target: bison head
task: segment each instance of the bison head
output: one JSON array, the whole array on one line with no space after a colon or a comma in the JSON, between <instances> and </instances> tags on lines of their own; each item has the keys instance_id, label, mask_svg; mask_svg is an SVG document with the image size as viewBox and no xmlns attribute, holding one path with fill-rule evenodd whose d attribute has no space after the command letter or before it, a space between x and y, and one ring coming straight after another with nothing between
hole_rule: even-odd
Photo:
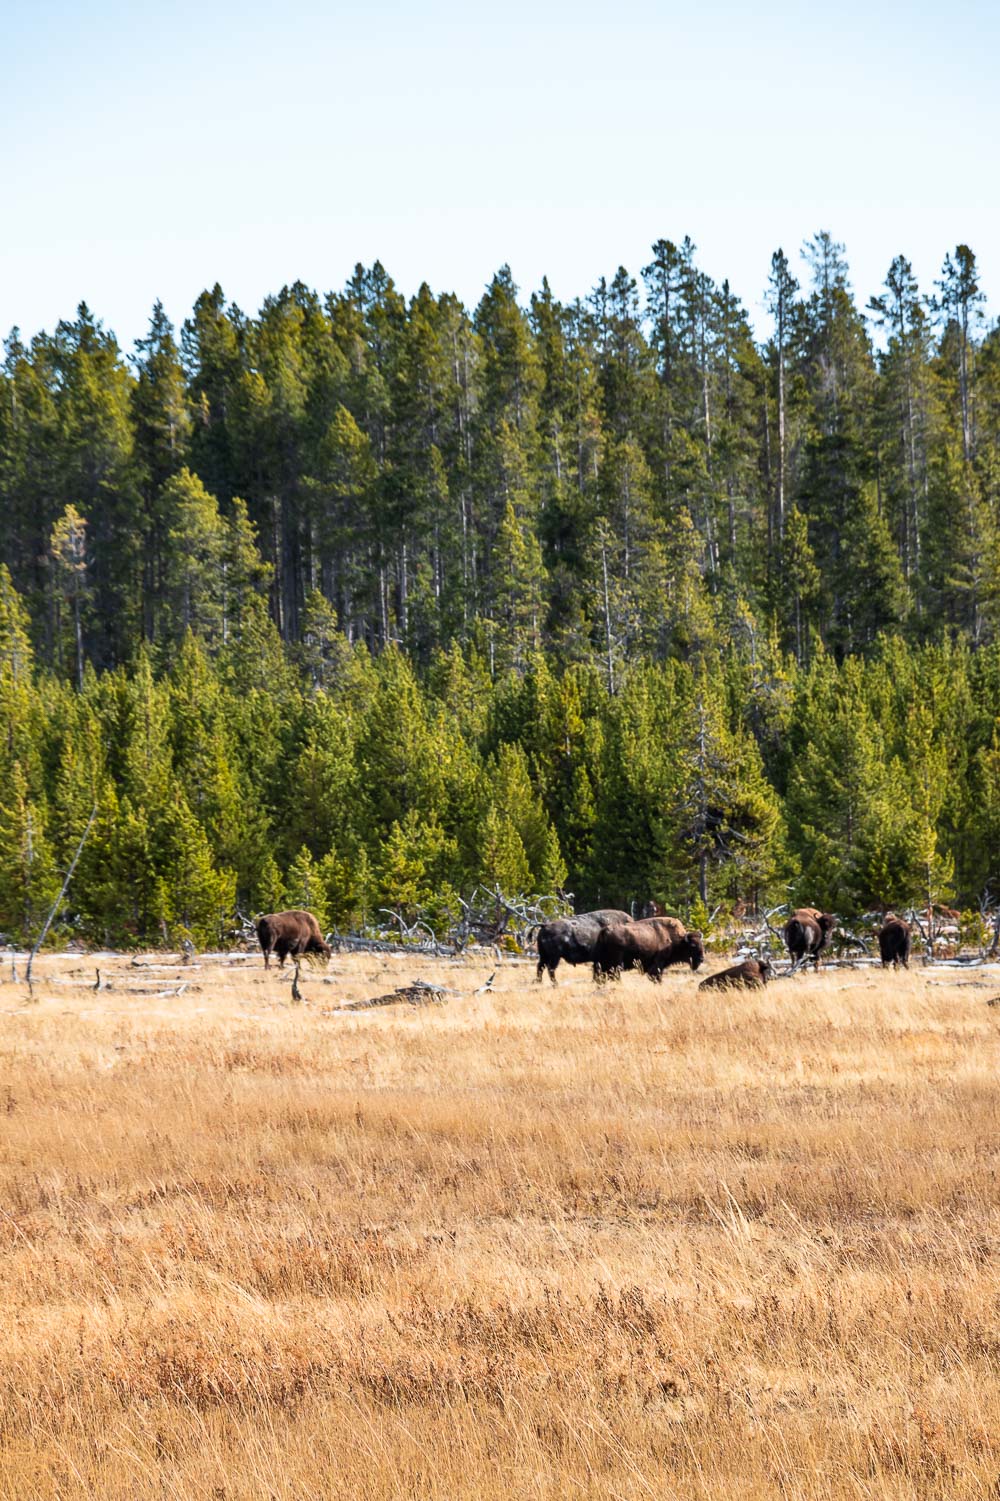
<instances>
[{"instance_id":1,"label":"bison head","mask_svg":"<svg viewBox=\"0 0 1000 1501\"><path fill-rule=\"evenodd\" d=\"M836 918L832 915L828 913L820 913L817 918L817 922L823 934L827 936L830 934L836 925Z\"/></svg>"},{"instance_id":2,"label":"bison head","mask_svg":"<svg viewBox=\"0 0 1000 1501\"><path fill-rule=\"evenodd\" d=\"M704 961L705 953L701 932L689 932L684 935L680 942L681 951L689 963L692 971L696 971Z\"/></svg>"},{"instance_id":3,"label":"bison head","mask_svg":"<svg viewBox=\"0 0 1000 1501\"><path fill-rule=\"evenodd\" d=\"M766 984L774 977L774 969L769 959L761 959L759 962L760 973L762 981Z\"/></svg>"}]
</instances>

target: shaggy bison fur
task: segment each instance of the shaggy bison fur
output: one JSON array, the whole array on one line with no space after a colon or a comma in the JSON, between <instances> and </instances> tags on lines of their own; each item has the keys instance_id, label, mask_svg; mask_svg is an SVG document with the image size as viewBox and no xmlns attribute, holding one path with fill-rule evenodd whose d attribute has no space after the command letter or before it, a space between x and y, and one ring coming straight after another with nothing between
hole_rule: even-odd
<instances>
[{"instance_id":1,"label":"shaggy bison fur","mask_svg":"<svg viewBox=\"0 0 1000 1501\"><path fill-rule=\"evenodd\" d=\"M700 983L698 990L740 988L757 988L766 985L772 977L773 971L769 961L750 958L708 977Z\"/></svg>"},{"instance_id":2,"label":"shaggy bison fur","mask_svg":"<svg viewBox=\"0 0 1000 1501\"><path fill-rule=\"evenodd\" d=\"M687 931L678 918L657 917L627 922L603 930L598 938L594 953L593 978L600 983L608 976L617 976L624 969L641 968L650 979L658 983L665 968L676 963L688 963L695 971L705 959L701 933Z\"/></svg>"},{"instance_id":3,"label":"shaggy bison fur","mask_svg":"<svg viewBox=\"0 0 1000 1501\"><path fill-rule=\"evenodd\" d=\"M908 968L912 939L910 927L905 921L894 914L889 912L877 934L882 967L887 967L891 963L896 970L902 964L904 968Z\"/></svg>"},{"instance_id":4,"label":"shaggy bison fur","mask_svg":"<svg viewBox=\"0 0 1000 1501\"><path fill-rule=\"evenodd\" d=\"M798 964L807 958L811 958L816 968L818 968L820 952L826 947L829 936L835 925L835 919L831 914L822 912L817 909L803 908L792 914L785 926L784 933L785 941L794 964Z\"/></svg>"},{"instance_id":5,"label":"shaggy bison fur","mask_svg":"<svg viewBox=\"0 0 1000 1501\"><path fill-rule=\"evenodd\" d=\"M291 910L262 916L257 920L256 931L264 955L265 969L269 968L269 960L272 952L277 956L280 968L283 964L288 954L297 959L304 956L315 955L329 961L332 951L324 939L316 919L310 912L303 910Z\"/></svg>"},{"instance_id":6,"label":"shaggy bison fur","mask_svg":"<svg viewBox=\"0 0 1000 1501\"><path fill-rule=\"evenodd\" d=\"M598 936L609 925L629 922L628 913L618 909L601 909L590 913L548 922L539 928L536 941L538 955L537 980L541 982L544 971L548 971L552 983L556 984L555 971L562 959L572 965L592 963Z\"/></svg>"}]
</instances>

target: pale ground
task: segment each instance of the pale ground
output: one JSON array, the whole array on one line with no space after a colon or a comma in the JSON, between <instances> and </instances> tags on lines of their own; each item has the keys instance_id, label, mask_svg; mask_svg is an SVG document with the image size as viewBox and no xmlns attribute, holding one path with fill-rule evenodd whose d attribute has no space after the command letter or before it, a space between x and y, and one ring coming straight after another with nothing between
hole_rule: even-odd
<instances>
[{"instance_id":1,"label":"pale ground","mask_svg":"<svg viewBox=\"0 0 1000 1501\"><path fill-rule=\"evenodd\" d=\"M4 975L0 995L0 1498L241 1501L342 1498L821 1498L1000 1497L1000 1005L1000 975L915 970L900 976L838 971L774 983L767 992L700 996L690 971L670 971L659 989L637 976L598 992L584 971L561 968L559 988L535 986L533 966L501 964L493 993L473 996L495 963L352 956L301 978L307 1005L289 1005L289 983L254 960L190 968L182 997L134 994L170 982L173 972L131 968L127 959L42 958L33 1001ZM339 1002L378 994L420 976L460 989L445 1005L329 1014ZM96 961L114 988L90 992Z\"/></svg>"}]
</instances>

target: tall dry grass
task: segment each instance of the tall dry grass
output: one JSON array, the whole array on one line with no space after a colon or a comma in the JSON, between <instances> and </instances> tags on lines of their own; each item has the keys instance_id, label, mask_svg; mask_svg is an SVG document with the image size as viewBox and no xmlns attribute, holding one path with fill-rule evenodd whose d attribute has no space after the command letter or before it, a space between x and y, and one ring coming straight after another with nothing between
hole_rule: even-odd
<instances>
[{"instance_id":1,"label":"tall dry grass","mask_svg":"<svg viewBox=\"0 0 1000 1501\"><path fill-rule=\"evenodd\" d=\"M535 987L528 967L501 966L493 993L471 997L487 968L360 957L302 977L309 1005L290 1006L287 982L254 966L192 970L182 997L131 996L121 986L149 975L115 964L112 991L88 993L82 961L48 959L34 1005L11 983L0 988L0 1498L48 1498L455 1498L994 1497L1000 1494L1000 1102L997 1085L999 1015L981 978L837 972L776 983L765 993L699 997L691 974L670 973L659 990L637 976L598 992L583 973L561 970L559 989ZM466 992L443 1006L329 1014L337 1002L375 994L421 973Z\"/></svg>"}]
</instances>

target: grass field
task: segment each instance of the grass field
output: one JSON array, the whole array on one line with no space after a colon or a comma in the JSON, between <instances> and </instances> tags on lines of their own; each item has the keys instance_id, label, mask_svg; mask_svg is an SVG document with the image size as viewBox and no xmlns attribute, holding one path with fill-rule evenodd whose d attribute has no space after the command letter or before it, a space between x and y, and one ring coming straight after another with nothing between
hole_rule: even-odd
<instances>
[{"instance_id":1,"label":"grass field","mask_svg":"<svg viewBox=\"0 0 1000 1501\"><path fill-rule=\"evenodd\" d=\"M182 996L140 995L172 977L118 960L43 958L33 1001L13 982L0 984L0 1498L48 1498L485 1498L1000 1497L1000 1009L987 1006L1000 983L980 973L840 971L777 982L762 994L699 996L691 972L669 972L659 989L637 976L598 992L584 972L561 969L559 988L535 986L531 967L502 964L491 993L472 996L494 965L352 955L302 979L307 1004L290 1005L288 981L252 962L190 968ZM334 1007L422 976L464 992L441 1006L336 1013ZM95 961L113 988L93 993Z\"/></svg>"}]
</instances>

